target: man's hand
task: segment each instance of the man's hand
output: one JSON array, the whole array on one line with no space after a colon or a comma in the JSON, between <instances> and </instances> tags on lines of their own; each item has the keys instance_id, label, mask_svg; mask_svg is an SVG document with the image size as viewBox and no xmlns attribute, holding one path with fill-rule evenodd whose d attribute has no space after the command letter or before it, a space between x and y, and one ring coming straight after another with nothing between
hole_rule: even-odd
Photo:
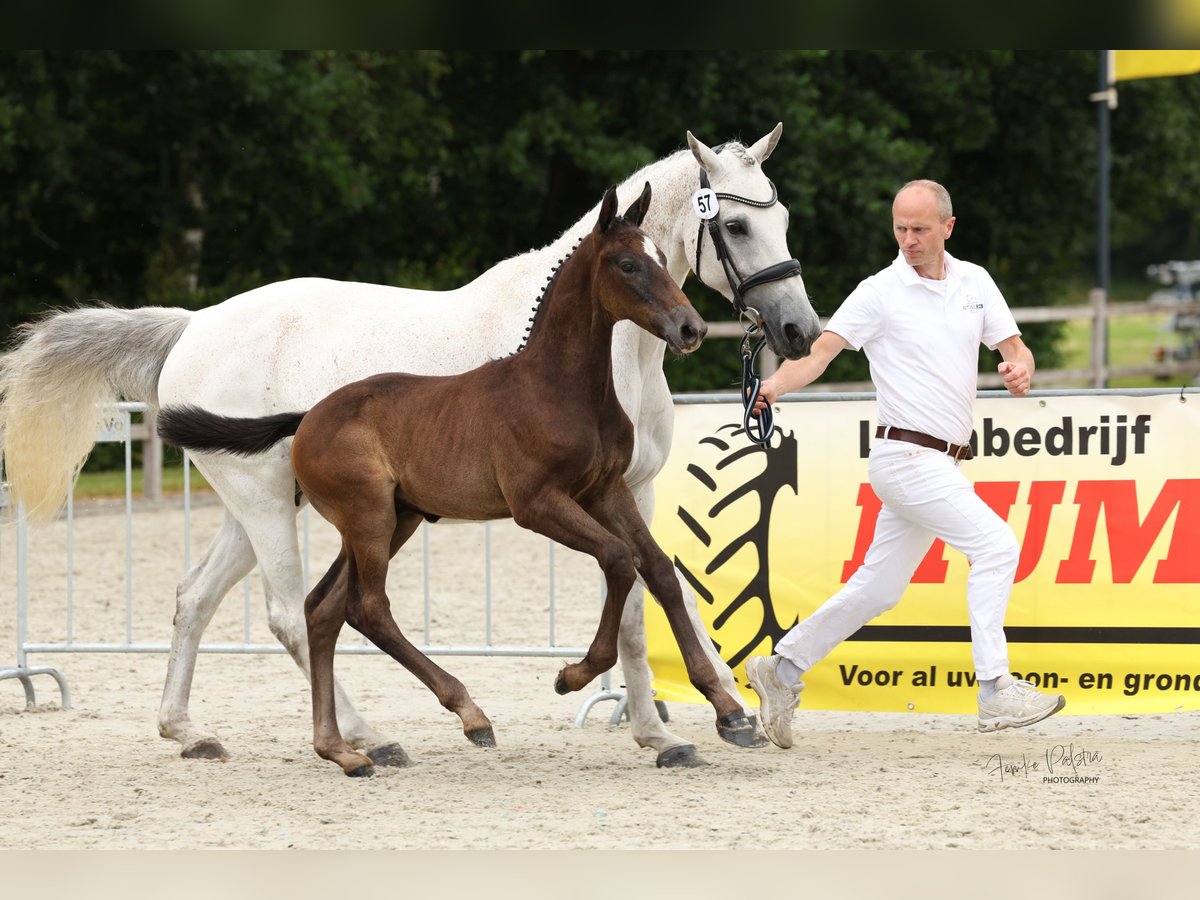
<instances>
[{"instance_id":1,"label":"man's hand","mask_svg":"<svg viewBox=\"0 0 1200 900\"><path fill-rule=\"evenodd\" d=\"M1003 378L1005 388L1015 396L1025 396L1029 392L1031 381L1030 372L1024 364L1018 362L1006 361L999 364L998 369Z\"/></svg>"},{"instance_id":2,"label":"man's hand","mask_svg":"<svg viewBox=\"0 0 1200 900\"><path fill-rule=\"evenodd\" d=\"M761 382L758 396L751 413L756 417L761 415L777 398L777 389L772 382L773 378L769 378Z\"/></svg>"}]
</instances>

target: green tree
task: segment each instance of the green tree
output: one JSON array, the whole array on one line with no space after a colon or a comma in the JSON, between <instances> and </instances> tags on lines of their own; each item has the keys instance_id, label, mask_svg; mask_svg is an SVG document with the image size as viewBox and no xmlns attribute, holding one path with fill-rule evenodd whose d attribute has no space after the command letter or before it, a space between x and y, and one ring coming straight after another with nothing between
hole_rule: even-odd
<instances>
[{"instance_id":1,"label":"green tree","mask_svg":"<svg viewBox=\"0 0 1200 900\"><path fill-rule=\"evenodd\" d=\"M913 177L935 177L951 190L959 219L950 252L989 267L1012 306L1048 304L1095 271L1096 128L1093 104L1096 51L497 51L487 52L335 51L9 51L0 55L0 333L50 306L101 299L121 305L168 304L202 307L266 282L303 274L443 289L463 283L503 258L550 241L635 168L683 147L687 129L711 144L735 138L752 141L783 120L785 138L767 168L791 214L789 242L819 313L830 315L855 285L893 259L889 204L895 189ZM1192 147L1200 110L1200 90L1192 77L1127 83L1113 121L1114 254L1128 270L1197 250L1198 161ZM713 341L666 372L675 391L729 388L739 375L733 343ZM692 280L684 287L707 318L730 319L729 303ZM1056 326L1040 326L1026 333L1043 367L1053 363ZM867 375L863 354L841 354L826 379L859 380Z\"/></svg>"}]
</instances>

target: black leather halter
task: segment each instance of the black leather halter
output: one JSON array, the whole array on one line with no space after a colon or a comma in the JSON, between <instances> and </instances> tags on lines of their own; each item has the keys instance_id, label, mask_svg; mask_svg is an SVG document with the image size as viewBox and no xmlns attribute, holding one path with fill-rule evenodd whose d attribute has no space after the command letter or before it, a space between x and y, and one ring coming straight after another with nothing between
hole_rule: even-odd
<instances>
[{"instance_id":1,"label":"black leather halter","mask_svg":"<svg viewBox=\"0 0 1200 900\"><path fill-rule=\"evenodd\" d=\"M720 227L720 211L716 216L700 222L696 245L696 258L694 271L698 279L703 280L700 275L703 238L707 229L733 295L735 311L741 316L753 310L745 301L744 295L753 288L768 283L801 275L801 264L794 258L771 265L745 278L742 277L733 261ZM720 201L732 201L759 208L769 208L777 202L777 192L773 183L768 179L771 189L770 200L758 201L728 193L714 192ZM707 172L701 167L699 175L699 181L701 189L711 189Z\"/></svg>"},{"instance_id":2,"label":"black leather halter","mask_svg":"<svg viewBox=\"0 0 1200 900\"><path fill-rule=\"evenodd\" d=\"M758 334L761 324L761 313L746 303L744 296L748 291L760 285L801 275L801 264L794 258L771 265L745 278L742 277L733 261L720 227L720 203L717 214L708 219L701 219L696 244L696 259L694 271L699 280L703 239L706 227L734 297L734 307L740 318L747 322L746 333L741 346L742 370L742 388L744 411L743 423L745 432L750 439L764 447L769 446L774 430L773 415L769 405L756 417L751 413L759 395L761 381L754 371L755 362L767 339L763 333L751 351L750 340ZM773 183L768 179L771 189L770 200L758 201L723 192L714 192L719 201L731 201L759 208L768 208L777 202L777 192ZM707 172L701 167L699 181L701 190L711 190Z\"/></svg>"}]
</instances>

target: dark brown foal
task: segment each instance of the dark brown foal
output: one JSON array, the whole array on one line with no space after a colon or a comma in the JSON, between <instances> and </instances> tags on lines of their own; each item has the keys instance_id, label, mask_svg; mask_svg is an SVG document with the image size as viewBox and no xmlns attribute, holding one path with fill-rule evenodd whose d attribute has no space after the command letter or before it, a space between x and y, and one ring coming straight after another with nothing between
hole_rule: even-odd
<instances>
[{"instance_id":1,"label":"dark brown foal","mask_svg":"<svg viewBox=\"0 0 1200 900\"><path fill-rule=\"evenodd\" d=\"M293 432L292 462L298 484L315 509L336 527L344 540L338 558L306 600L313 697L314 747L350 775L369 774L373 763L343 740L335 720L333 671L335 642L345 621L415 674L462 723L467 738L480 745L495 744L490 722L458 680L432 662L406 639L392 617L384 587L389 561L426 517L484 520L512 517L518 524L598 559L608 587L596 635L583 659L560 670L555 686L560 693L578 690L616 664L618 626L624 603L638 573L664 608L692 682L715 708L722 738L749 747L761 742L737 699L724 692L689 622L672 564L653 539L623 478L633 450L633 427L616 398L611 371L611 340L616 321L629 320L663 339L675 353L687 353L699 346L707 327L666 271L663 256L639 227L650 200L650 184L621 218L614 188L606 193L596 225L566 260L546 290L524 350L454 377L380 374L339 388L307 412L244 420L222 418L190 408L163 409L159 430L168 441L191 449L257 453Z\"/></svg>"}]
</instances>

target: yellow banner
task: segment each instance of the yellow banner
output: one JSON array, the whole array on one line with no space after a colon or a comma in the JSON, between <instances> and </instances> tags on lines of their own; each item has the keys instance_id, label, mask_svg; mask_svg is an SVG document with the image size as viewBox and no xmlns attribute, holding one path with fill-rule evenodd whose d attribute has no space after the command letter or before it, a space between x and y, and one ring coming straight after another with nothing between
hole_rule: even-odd
<instances>
[{"instance_id":1,"label":"yellow banner","mask_svg":"<svg viewBox=\"0 0 1200 900\"><path fill-rule=\"evenodd\" d=\"M1117 81L1153 77L1176 76L1200 72L1200 50L1115 50L1115 77Z\"/></svg>"},{"instance_id":2,"label":"yellow banner","mask_svg":"<svg viewBox=\"0 0 1200 900\"><path fill-rule=\"evenodd\" d=\"M1144 397L1102 395L1035 398L983 398L976 402L975 459L961 465L978 492L1013 528L1023 548L1006 622L1011 667L1019 676L1066 694L1072 713L1159 712L1200 707L1200 396L1175 394ZM868 484L866 456L875 427L875 401L822 401L815 399L782 403L771 450L760 449L741 433L741 404L678 404L672 453L656 484L655 536L693 587L711 637L743 686L745 658L770 652L776 639L839 590L860 563L873 533L879 502ZM965 595L967 561L938 541L929 551L899 605L863 628L805 675L804 708L965 713L976 709ZM648 598L646 620L656 690L661 699L699 702L661 610Z\"/></svg>"}]
</instances>

